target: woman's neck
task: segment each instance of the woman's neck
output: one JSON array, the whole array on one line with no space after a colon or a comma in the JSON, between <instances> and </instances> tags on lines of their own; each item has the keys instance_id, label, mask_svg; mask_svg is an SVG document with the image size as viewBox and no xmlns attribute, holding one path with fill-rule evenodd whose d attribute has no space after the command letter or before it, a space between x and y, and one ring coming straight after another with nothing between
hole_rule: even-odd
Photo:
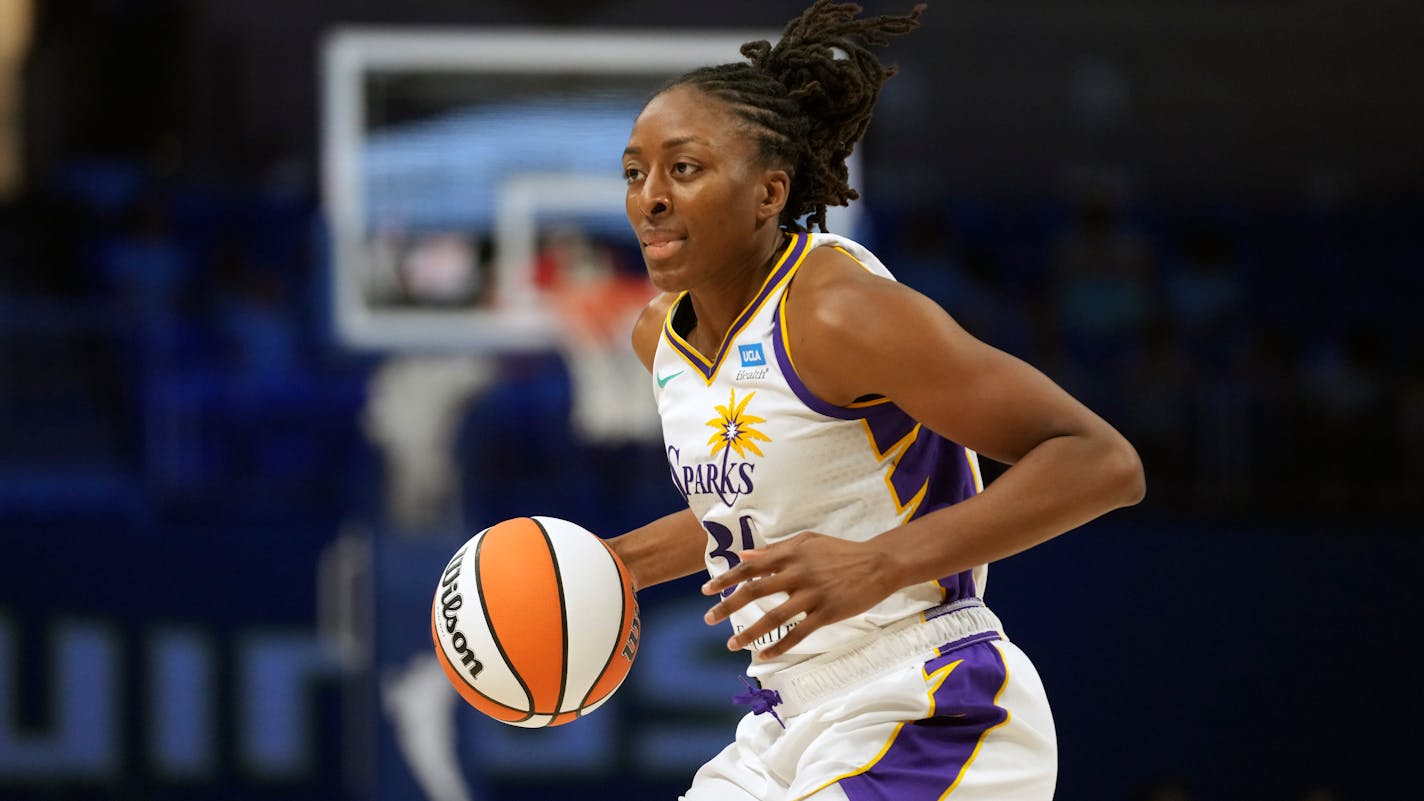
<instances>
[{"instance_id":1,"label":"woman's neck","mask_svg":"<svg viewBox=\"0 0 1424 801\"><path fill-rule=\"evenodd\" d=\"M775 266L787 240L786 236L778 230L777 235L762 251L760 258L753 257L745 262L745 267L718 279L717 285L689 290L688 294L695 317L695 326L689 333L689 341L697 350L710 358L714 357L732 325L756 295Z\"/></svg>"}]
</instances>

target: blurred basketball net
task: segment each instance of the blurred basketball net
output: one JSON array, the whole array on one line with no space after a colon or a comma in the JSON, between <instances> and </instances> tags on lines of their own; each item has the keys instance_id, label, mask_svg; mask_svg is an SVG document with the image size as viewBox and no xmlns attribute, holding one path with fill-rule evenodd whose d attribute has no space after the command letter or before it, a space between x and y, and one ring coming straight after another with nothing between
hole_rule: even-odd
<instances>
[{"instance_id":1,"label":"blurred basketball net","mask_svg":"<svg viewBox=\"0 0 1424 801\"><path fill-rule=\"evenodd\" d=\"M645 369L631 348L630 335L637 316L655 292L638 265L618 264L615 251L598 243L579 228L570 226L551 231L535 263L535 281L550 297L557 316L559 351L564 357L572 386L571 424L575 435L588 444L611 445L634 441L656 441L661 427Z\"/></svg>"}]
</instances>

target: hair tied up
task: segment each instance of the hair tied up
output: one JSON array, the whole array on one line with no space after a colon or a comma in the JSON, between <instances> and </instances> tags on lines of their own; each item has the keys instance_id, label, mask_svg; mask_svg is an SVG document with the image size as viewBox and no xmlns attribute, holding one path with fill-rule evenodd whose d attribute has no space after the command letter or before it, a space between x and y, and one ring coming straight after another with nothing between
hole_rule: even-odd
<instances>
[{"instance_id":1,"label":"hair tied up","mask_svg":"<svg viewBox=\"0 0 1424 801\"><path fill-rule=\"evenodd\" d=\"M763 39L742 44L741 53L749 62L696 69L669 85L693 85L727 103L742 119L752 125L762 159L787 170L793 180L780 223L791 230L802 230L801 218L824 231L827 205L846 205L860 195L848 185L847 158L866 132L882 84L897 72L895 67L882 64L870 48L885 46L891 38L915 30L926 5L918 4L907 14L859 19L860 5L818 0L799 17L789 22L775 46Z\"/></svg>"}]
</instances>

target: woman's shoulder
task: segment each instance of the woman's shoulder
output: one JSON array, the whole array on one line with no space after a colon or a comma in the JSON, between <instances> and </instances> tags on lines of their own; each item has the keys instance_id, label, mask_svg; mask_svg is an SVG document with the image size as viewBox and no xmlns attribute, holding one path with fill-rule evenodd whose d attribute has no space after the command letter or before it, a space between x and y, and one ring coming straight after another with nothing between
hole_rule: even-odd
<instances>
[{"instance_id":1,"label":"woman's shoulder","mask_svg":"<svg viewBox=\"0 0 1424 801\"><path fill-rule=\"evenodd\" d=\"M826 233L807 234L811 239L809 256L814 257L819 261L832 261L854 265L862 272L893 280L891 272L868 247L853 239L842 235Z\"/></svg>"},{"instance_id":2,"label":"woman's shoulder","mask_svg":"<svg viewBox=\"0 0 1424 801\"><path fill-rule=\"evenodd\" d=\"M891 309L904 302L906 293L915 294L911 290L895 281L886 269L867 249L848 239L819 235L825 238L807 256L793 280L787 301L788 314L792 321L801 321L817 329L843 330L844 326L887 307Z\"/></svg>"},{"instance_id":3,"label":"woman's shoulder","mask_svg":"<svg viewBox=\"0 0 1424 801\"><path fill-rule=\"evenodd\" d=\"M786 299L785 316L789 349L794 353L798 375L816 395L833 404L844 405L865 394L883 393L881 388L866 384L867 370L873 364L896 358L933 311L925 306L923 296L891 278L877 262L870 263L848 248L822 245L809 253L793 280Z\"/></svg>"},{"instance_id":4,"label":"woman's shoulder","mask_svg":"<svg viewBox=\"0 0 1424 801\"><path fill-rule=\"evenodd\" d=\"M647 369L651 372L655 353L664 322L670 309L681 293L663 292L653 297L639 314L632 331L632 345L639 358Z\"/></svg>"}]
</instances>

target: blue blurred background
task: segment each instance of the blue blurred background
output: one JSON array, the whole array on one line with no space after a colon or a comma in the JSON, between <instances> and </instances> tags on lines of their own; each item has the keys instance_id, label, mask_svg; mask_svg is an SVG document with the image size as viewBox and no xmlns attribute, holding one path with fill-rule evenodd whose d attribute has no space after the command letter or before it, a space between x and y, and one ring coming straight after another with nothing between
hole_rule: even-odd
<instances>
[{"instance_id":1,"label":"blue blurred background","mask_svg":"<svg viewBox=\"0 0 1424 801\"><path fill-rule=\"evenodd\" d=\"M611 536L677 507L657 442L580 432L569 355L557 349L479 359L346 348L332 332L330 234L320 199L319 60L321 38L336 25L657 30L678 27L777 30L801 2L367 0L285 3L257 0L0 0L0 799L406 799L671 798L731 733L740 662L721 653L692 582L644 591L645 645L627 685L599 714L552 732L511 731L452 704L416 657L428 651L428 597L446 557L475 529L517 514L559 515ZM1058 715L1062 801L1347 800L1416 798L1413 770L1424 697L1414 673L1424 609L1416 578L1424 561L1424 102L1420 103L1424 9L1406 0L1217 3L1200 0L962 0L932 3L922 29L889 51L899 65L863 148L864 238L903 280L938 300L976 335L1037 365L1122 429L1142 451L1148 474L1148 501L994 567L988 598L1038 665ZM376 409L402 401L401 367L462 386L445 426L441 497L410 499Z\"/></svg>"}]
</instances>

